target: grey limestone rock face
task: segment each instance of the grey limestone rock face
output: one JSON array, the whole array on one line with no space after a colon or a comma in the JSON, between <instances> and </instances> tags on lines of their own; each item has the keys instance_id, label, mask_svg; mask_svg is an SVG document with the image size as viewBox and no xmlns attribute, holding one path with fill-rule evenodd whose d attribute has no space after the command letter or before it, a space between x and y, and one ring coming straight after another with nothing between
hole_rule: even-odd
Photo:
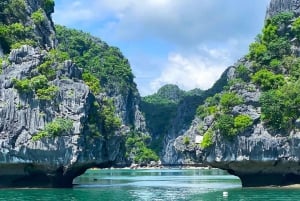
<instances>
[{"instance_id":1,"label":"grey limestone rock face","mask_svg":"<svg viewBox=\"0 0 300 201\"><path fill-rule=\"evenodd\" d=\"M54 10L46 11L45 9L43 13L44 17L44 20L39 24L35 24L33 23L31 18L29 17L27 18L28 22L34 24L34 30L35 35L38 39L40 44L46 49L55 47L56 46L55 33L54 24L52 20L51 15ZM31 16L32 13L42 8L43 1L31 0L25 0L27 8L28 16Z\"/></svg>"},{"instance_id":2,"label":"grey limestone rock face","mask_svg":"<svg viewBox=\"0 0 300 201\"><path fill-rule=\"evenodd\" d=\"M178 165L185 164L184 154L183 156L179 151L176 150L175 145L176 141L175 139L180 136L184 134L189 127L189 124L188 124L182 120L187 117L191 112L192 109L189 104L188 100L181 102L177 110L177 114L173 120L170 129L169 129L167 134L164 138L164 146L163 153L161 159L163 164L168 165Z\"/></svg>"},{"instance_id":3,"label":"grey limestone rock face","mask_svg":"<svg viewBox=\"0 0 300 201\"><path fill-rule=\"evenodd\" d=\"M221 169L226 170L231 174L238 176L241 180L244 187L255 186L261 186L276 185L280 186L292 184L300 182L300 169L299 165L300 155L300 135L299 131L293 131L289 133L273 133L268 130L263 123L258 123L232 139L221 136L217 131L214 136L214 145L206 149L203 149L199 146L194 144L193 138L194 140L197 135L204 135L197 130L198 124L204 123L198 120L193 123L188 131L182 136L178 137L175 141L175 152L181 153L187 162L189 160L194 162L194 164L204 164ZM189 145L184 144L183 136L191 138L191 144Z\"/></svg>"},{"instance_id":4,"label":"grey limestone rock face","mask_svg":"<svg viewBox=\"0 0 300 201\"><path fill-rule=\"evenodd\" d=\"M261 114L259 106L258 108L254 107L251 105L247 105L243 104L243 105L233 107L233 111L232 109L233 114L237 115L242 114L244 114L249 116L253 119L252 120L256 121L260 119Z\"/></svg>"},{"instance_id":5,"label":"grey limestone rock face","mask_svg":"<svg viewBox=\"0 0 300 201\"><path fill-rule=\"evenodd\" d=\"M172 120L171 125L167 133L164 138L163 151L161 158L163 164L168 165L174 165L189 164L194 163L190 159L192 157L186 156L191 152L184 152L184 154L177 150L178 147L185 147L182 144L182 138L181 136L192 131L189 130L192 128L197 131L197 126L195 122L199 123L197 118L193 120L193 116L190 114L195 114L195 111L198 105L204 102L205 97L203 96L198 96L198 98L194 98L189 99L189 98L184 101L180 102L175 118ZM213 93L219 93L223 87L228 81L234 77L235 68L232 66L226 69L223 73L219 79L212 88L206 91L206 96L210 95ZM214 119L211 117L206 118L207 124ZM191 117L191 121L186 121L187 117ZM208 125L204 125L202 126L208 128ZM194 140L194 136L189 139ZM191 105L195 105L192 108Z\"/></svg>"},{"instance_id":6,"label":"grey limestone rock face","mask_svg":"<svg viewBox=\"0 0 300 201\"><path fill-rule=\"evenodd\" d=\"M91 93L88 87L82 80L82 71L71 61L52 64L56 72L55 78L47 83L59 88L52 100L39 100L35 91L23 93L14 88L13 79L21 80L30 78L39 75L37 67L44 62L49 50L55 48L57 44L54 25L50 15L54 12L52 7L45 7L45 1L35 0L24 0L25 6L24 17L17 20L13 14L0 19L0 23L7 24L14 22L19 22L28 27L33 28L28 39L37 42L38 49L25 45L18 49L11 50L7 60L2 63L2 73L0 77L0 187L71 187L73 178L83 173L87 169L93 167L110 167L114 165L123 165L127 162L125 158L124 137L131 127L141 132L147 133L145 119L139 109L139 96L136 88L122 93L114 88L110 89L111 93L102 93L96 97ZM99 106L106 98L112 99L116 109L116 115L121 119L122 127L113 134L103 133L96 135L88 129L90 123L89 118L95 110L94 103L98 102ZM47 124L52 122L57 118L67 119L73 122L72 130L55 137L46 137L36 141L32 139L37 133L44 130ZM44 19L40 22L34 22L31 16L35 11L41 11ZM9 50L3 50L0 44L0 57ZM96 125L98 130L104 125Z\"/></svg>"},{"instance_id":7,"label":"grey limestone rock face","mask_svg":"<svg viewBox=\"0 0 300 201\"><path fill-rule=\"evenodd\" d=\"M299 173L300 169L298 164L300 155L299 154L299 133L297 132L288 134L288 136L282 135L273 135L261 124L257 124L249 134L249 136L239 136L232 142L224 140L221 136L216 136L216 144L211 149L207 151L205 160L207 164L226 170L230 173L240 177L243 185L244 186L288 185L289 184L299 183L300 174Z\"/></svg>"},{"instance_id":8,"label":"grey limestone rock face","mask_svg":"<svg viewBox=\"0 0 300 201\"><path fill-rule=\"evenodd\" d=\"M300 183L300 168L299 164L300 158L300 146L299 119L295 123L295 128L287 131L270 129L261 117L261 107L259 101L262 92L258 87L253 84L246 83L235 83L228 89L243 98L243 103L232 107L227 113L235 117L240 114L250 116L254 123L242 132L238 132L237 136L230 138L221 135L221 130L213 129L213 145L204 149L199 146L194 146L194 149L190 146L184 145L184 136L189 137L192 139L199 135L203 136L207 129L213 127L214 122L207 124L207 117L201 120L194 121L189 130L175 140L177 144L175 147L177 151L182 153L196 163L202 163L214 167L226 170L230 173L239 177L244 187L255 186L262 186L275 185L279 186ZM271 0L266 17L268 18L285 11L294 12L298 17L300 14L300 1L296 0ZM246 59L241 59L236 65L242 64L251 71L252 64ZM229 79L235 79L234 67L229 73ZM197 129L200 125L202 130Z\"/></svg>"},{"instance_id":9,"label":"grey limestone rock face","mask_svg":"<svg viewBox=\"0 0 300 201\"><path fill-rule=\"evenodd\" d=\"M96 167L107 167L115 163L117 159L121 154L121 144L124 140L119 134L108 138L104 136L93 137L91 133L84 131L93 103L96 99L90 92L89 88L80 80L81 76L81 71L72 62L67 61L61 65L61 69L57 73L57 78L50 82L59 88L56 97L49 101L44 101L37 99L33 93L20 93L13 88L12 79L15 78L22 79L36 74L35 70L38 65L42 63L45 52L28 46L24 46L17 50L13 50L9 56L11 64L5 68L2 75L0 75L0 151L0 187L20 187L24 186L53 187L71 187L73 178L83 173L87 168ZM43 130L46 124L54 120L56 118L70 119L73 123L73 127L71 131L60 136L45 138L35 141L31 138L39 131Z\"/></svg>"},{"instance_id":10,"label":"grey limestone rock face","mask_svg":"<svg viewBox=\"0 0 300 201\"><path fill-rule=\"evenodd\" d=\"M281 12L293 12L297 15L299 15L300 13L300 1L298 0L271 0L270 4L267 10L267 13L266 18L269 18Z\"/></svg>"},{"instance_id":11,"label":"grey limestone rock face","mask_svg":"<svg viewBox=\"0 0 300 201\"><path fill-rule=\"evenodd\" d=\"M145 133L148 133L146 122L145 118L141 111L139 107L140 99L139 95L135 92L129 91L130 92L124 94L118 93L112 93L111 97L113 98L115 107L116 107L116 111L118 115L121 119L123 124L126 125L131 125L137 131Z\"/></svg>"},{"instance_id":12,"label":"grey limestone rock face","mask_svg":"<svg viewBox=\"0 0 300 201\"><path fill-rule=\"evenodd\" d=\"M214 133L213 136L213 145L204 149L199 144L195 144L195 140L196 136L203 136L206 131L214 126L214 120L213 116L208 116L202 119L195 118L189 129L186 130L183 135L179 136L174 140L170 141L174 148L169 150L168 156L171 158L176 153L180 156L180 161L192 161L197 164L205 164L210 166L227 170L229 173L240 177L243 186L262 186L275 185L279 186L300 183L300 168L299 164L300 158L300 135L299 131L300 125L300 119L296 120L295 125L295 129L288 131L273 130L267 127L263 119L261 119L261 109L259 99L262 93L260 89L253 84L247 82L245 83L237 83L230 87L229 91L237 94L243 99L243 103L231 108L228 114L234 117L241 114L250 116L253 121L253 125L238 133L237 136L230 139L221 135L219 130L212 129ZM269 18L281 12L293 12L296 16L300 15L300 0L271 0L267 11L266 18ZM253 64L245 57L227 70L226 80L231 80L237 77L235 70L241 64L251 72ZM292 50L294 54L299 56L299 52L292 49L300 49L298 44L294 44L291 40ZM280 27L280 31L284 32L285 27ZM185 143L187 138L190 139L190 143Z\"/></svg>"}]
</instances>

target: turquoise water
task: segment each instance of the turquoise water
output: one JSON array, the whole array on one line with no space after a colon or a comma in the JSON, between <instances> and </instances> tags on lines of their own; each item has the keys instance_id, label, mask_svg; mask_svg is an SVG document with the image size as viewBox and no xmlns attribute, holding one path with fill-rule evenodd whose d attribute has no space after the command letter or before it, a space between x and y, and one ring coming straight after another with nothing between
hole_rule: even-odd
<instances>
[{"instance_id":1,"label":"turquoise water","mask_svg":"<svg viewBox=\"0 0 300 201\"><path fill-rule=\"evenodd\" d=\"M74 180L75 186L73 189L0 189L0 201L50 201L54 200L61 201L151 201L175 201L179 200L196 201L216 200L225 201L241 201L264 200L262 201L272 200L279 201L300 200L300 189L261 188L242 188L239 179L220 170L210 170L190 169L186 170L176 169L165 169L161 170L89 170L83 175ZM223 191L228 191L228 197L223 197Z\"/></svg>"}]
</instances>

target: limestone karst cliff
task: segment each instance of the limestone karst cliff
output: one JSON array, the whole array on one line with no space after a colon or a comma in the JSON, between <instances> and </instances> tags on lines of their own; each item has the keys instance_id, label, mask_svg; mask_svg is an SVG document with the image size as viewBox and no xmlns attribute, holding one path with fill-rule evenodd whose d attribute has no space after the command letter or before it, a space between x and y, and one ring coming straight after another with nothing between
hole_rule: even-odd
<instances>
[{"instance_id":1,"label":"limestone karst cliff","mask_svg":"<svg viewBox=\"0 0 300 201\"><path fill-rule=\"evenodd\" d=\"M3 73L0 77L1 105L0 113L1 125L1 141L0 165L1 169L0 178L0 187L11 186L71 187L73 178L83 173L86 168L101 165L105 166L116 160L120 152L119 148L122 141L120 134L109 136L105 134L101 136L94 136L94 133L86 128L89 122L89 118L95 108L95 102L100 102L96 98L90 91L88 87L81 79L82 73L72 62L68 61L61 64L60 69L56 73L56 78L46 84L55 89L55 92L48 91L42 95L33 91L27 92L24 87L22 92L14 87L13 78L24 80L31 75L37 74L36 68L42 63L45 52L44 53L39 49L35 49L29 46L22 46L20 49L14 50L10 54L9 59L10 65L4 66ZM71 126L65 129L68 120L71 122ZM38 76L30 78L33 79Z\"/></svg>"},{"instance_id":2,"label":"limestone karst cliff","mask_svg":"<svg viewBox=\"0 0 300 201\"><path fill-rule=\"evenodd\" d=\"M168 99L166 103L146 101L143 106L149 107L145 118L139 107L140 99L128 61L119 50L88 34L60 26L54 27L51 17L54 7L54 0L3 0L0 4L0 62L2 72L0 76L0 187L72 187L72 179L92 167L108 167L116 165L127 165L133 162L145 164L158 159L157 155L146 145L150 143L165 164L193 164L202 163L225 170L240 177L244 186L283 185L300 183L299 153L300 126L299 113L300 93L300 61L299 57L300 35L299 1L291 0L271 0L266 16L265 26L255 42L250 45L248 54L224 72L221 78L212 89L195 93L185 94L175 86L171 86L169 91L159 91L159 98ZM156 124L155 117L150 118L157 106L162 106L160 111L156 110L158 115L167 114L165 108L172 114ZM148 123L153 139L149 135L146 123Z\"/></svg>"},{"instance_id":3,"label":"limestone karst cliff","mask_svg":"<svg viewBox=\"0 0 300 201\"><path fill-rule=\"evenodd\" d=\"M5 0L0 3L0 64L2 72L0 76L0 187L71 187L73 179L90 167L106 167L127 165L134 161L144 162L144 158L138 160L132 153L133 148L128 146L127 140L141 137L149 139L144 117L139 109L139 96L128 61L117 48L111 47L100 40L78 31L70 31L66 28L59 26L55 28L51 19L51 14L54 10L54 0ZM89 52L85 55L76 54L80 51L72 47L72 52L67 49L62 38L66 39L70 46L80 40L86 42L87 47L82 47L81 53ZM133 151L151 151L146 148L146 142ZM100 61L104 63L83 63L92 60L86 55L93 55L93 61ZM90 50L96 50L97 54L91 54ZM112 69L118 72L109 75Z\"/></svg>"},{"instance_id":4,"label":"limestone karst cliff","mask_svg":"<svg viewBox=\"0 0 300 201\"><path fill-rule=\"evenodd\" d=\"M234 175L240 177L243 186L286 185L300 183L300 173L299 162L300 158L299 145L299 94L300 90L299 86L299 24L300 20L299 13L300 1L284 0L271 0L267 13L266 22L261 34L257 38L249 47L249 53L232 67L228 76L228 83L221 92L207 99L197 110L197 114L190 128L184 135L177 138L174 143L176 150L195 162L204 163L210 166L223 169Z\"/></svg>"},{"instance_id":5,"label":"limestone karst cliff","mask_svg":"<svg viewBox=\"0 0 300 201\"><path fill-rule=\"evenodd\" d=\"M159 154L163 165L171 165L194 164L194 162L189 159L185 160L181 152L177 151L174 146L175 139L186 132L191 124L196 112L197 106L202 103L208 97L216 93L219 93L227 82L228 69L221 76L219 80L213 85L213 87L205 91L198 89L187 91L181 90L178 86L169 84L162 87L155 94L143 97L141 104L141 111L145 114L147 125L151 134L152 138L150 146L154 150Z\"/></svg>"}]
</instances>

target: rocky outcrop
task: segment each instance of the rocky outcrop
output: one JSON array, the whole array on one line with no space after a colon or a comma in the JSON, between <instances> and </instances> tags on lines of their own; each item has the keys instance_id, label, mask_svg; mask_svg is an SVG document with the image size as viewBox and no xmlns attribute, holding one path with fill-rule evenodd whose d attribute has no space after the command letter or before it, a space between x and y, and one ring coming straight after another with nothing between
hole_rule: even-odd
<instances>
[{"instance_id":1,"label":"rocky outcrop","mask_svg":"<svg viewBox=\"0 0 300 201\"><path fill-rule=\"evenodd\" d=\"M252 131L247 132L244 136L240 136L232 142L224 140L218 136L216 138L216 146L211 148L211 152L206 157L206 162L214 167L216 167L227 170L231 174L238 176L241 180L244 187L253 186L260 186L277 185L279 186L292 184L300 182L300 174L299 176L300 169L298 164L299 162L299 142L300 133L292 133L288 136L275 136L269 133L263 124L257 124Z\"/></svg>"},{"instance_id":2,"label":"rocky outcrop","mask_svg":"<svg viewBox=\"0 0 300 201\"><path fill-rule=\"evenodd\" d=\"M122 149L123 137L118 134L109 137L104 134L101 136L95 136L90 132L86 131L85 128L88 123L88 118L94 109L93 105L96 99L87 86L81 80L81 71L72 62L68 61L62 63L60 68L57 72L56 79L50 82L59 89L54 99L47 101L40 100L32 93L20 93L13 87L12 80L14 78L23 79L36 74L36 67L42 63L44 58L47 53L37 48L35 49L29 46L23 46L22 48L12 51L9 57L10 61L6 64L0 77L0 179L0 187L22 187L26 186L51 187L71 187L73 178L83 173L87 168L96 167L106 167L118 163L116 160L122 158ZM44 129L46 124L51 122L56 118L70 119L73 123L72 131L56 137L46 137L36 141L32 139L38 132Z\"/></svg>"},{"instance_id":3,"label":"rocky outcrop","mask_svg":"<svg viewBox=\"0 0 300 201\"><path fill-rule=\"evenodd\" d=\"M235 124L228 122L218 122L209 116L203 118L197 117L194 121L189 130L182 136L177 138L174 143L177 151L184 153L186 157L193 160L198 163L203 163L210 166L226 170L230 173L239 177L244 187L255 186L266 186L273 185L280 186L300 183L300 172L299 163L300 159L299 140L300 134L298 124L298 120L293 119L290 124L294 124L287 129L270 127L270 120L262 117L263 106L260 100L261 94L267 89L262 89L259 84L254 81L250 83L250 77L240 82L234 79L238 77L237 68L241 66L245 71L255 73L255 62L252 63L246 59L242 59L231 69L229 78L233 81L220 95L221 98L223 93L233 93L242 98L243 102L226 109L223 105L216 105L223 110L211 115L218 119L222 114L232 119L240 115L244 115L251 119L251 125L249 125L242 130L238 130L233 136L227 135L220 128L227 129L224 127L220 127L218 123L226 124L236 128ZM269 8L267 12L267 18L275 15L280 12L289 11L294 13L299 16L300 1L290 1L272 0ZM211 137L211 142L202 143L205 135ZM292 47L299 44L293 44L293 38L288 39ZM191 139L188 145L183 142L187 137ZM289 77L290 75L282 71L281 76ZM203 136L203 139L196 142L195 138ZM292 57L297 58L298 55L293 52ZM288 20L287 24L294 20Z\"/></svg>"},{"instance_id":4,"label":"rocky outcrop","mask_svg":"<svg viewBox=\"0 0 300 201\"><path fill-rule=\"evenodd\" d=\"M114 100L114 104L116 108L116 112L119 117L121 118L122 122L122 124L126 125L130 125L137 131L144 133L148 133L146 122L145 118L140 110L139 106L140 102L140 97L137 91L138 90L130 90L123 94L119 93L114 93L110 94L110 97Z\"/></svg>"},{"instance_id":5,"label":"rocky outcrop","mask_svg":"<svg viewBox=\"0 0 300 201\"><path fill-rule=\"evenodd\" d=\"M266 18L269 18L279 13L284 12L292 12L296 14L298 16L300 13L300 1L298 0L271 0L270 4L267 10Z\"/></svg>"},{"instance_id":6,"label":"rocky outcrop","mask_svg":"<svg viewBox=\"0 0 300 201\"><path fill-rule=\"evenodd\" d=\"M41 46L47 49L53 48L56 46L55 33L54 24L52 20L51 15L54 11L54 2L53 0L53 4L49 3L47 3L51 5L46 5L45 6L46 2L50 2L52 1L44 1L30 0L26 0L26 5L27 16L30 16L35 12L42 8L43 12L43 18L44 18L41 23L34 23L32 19L32 18L27 17L27 21L34 25L34 34L36 38Z\"/></svg>"},{"instance_id":7,"label":"rocky outcrop","mask_svg":"<svg viewBox=\"0 0 300 201\"><path fill-rule=\"evenodd\" d=\"M56 46L55 31L54 25L52 20L51 15L54 11L54 1L50 0L45 1L37 0L20 0L18 1L5 1L1 2L0 9L0 21L1 25L6 26L10 26L14 24L17 27L21 27L20 33L17 34L12 31L8 33L4 32L1 36L0 47L0 56L2 56L1 51L7 54L10 52L11 46L16 43L20 43L24 44L25 41L29 42L44 49L48 50ZM34 14L37 14L37 19L34 19ZM6 35L10 33L10 36Z\"/></svg>"},{"instance_id":8,"label":"rocky outcrop","mask_svg":"<svg viewBox=\"0 0 300 201\"><path fill-rule=\"evenodd\" d=\"M205 150L201 149L199 145L195 144L195 141L190 142L195 146L188 148L183 148L182 139L177 138L176 149L179 151L188 153L187 158L193 159L198 163L203 163L210 166L226 170L231 174L238 176L241 180L244 187L253 186L260 186L277 185L279 186L300 183L299 176L300 169L298 164L300 159L299 150L299 142L300 134L299 132L291 133L287 136L277 134L277 136L269 132L263 124L258 124L233 140L226 139L220 135L215 135L215 144L211 147ZM185 136L189 136L193 140L199 133L195 128L200 124L194 124L185 134Z\"/></svg>"},{"instance_id":9,"label":"rocky outcrop","mask_svg":"<svg viewBox=\"0 0 300 201\"><path fill-rule=\"evenodd\" d=\"M2 72L0 76L0 187L71 187L74 178L84 173L86 169L93 167L105 167L129 165L126 157L125 142L126 134L132 130L147 134L145 119L138 106L140 98L133 79L128 84L122 76L118 81L109 78L110 84L101 87L101 92L94 94L82 80L82 69L78 68L71 60L62 61L60 49L58 49L58 42L51 16L54 10L54 1L50 0L45 1L39 0L21 0L19 1L5 1L0 4L0 24L9 28L13 24L24 28L24 34L16 34L11 37L4 35L0 42L0 52ZM105 52L110 47L99 39L91 37L87 41L92 42ZM120 51L115 51L116 60L123 63L131 73L127 59L123 57ZM15 43L26 43L29 41L34 47L25 45L18 49L11 49ZM124 81L122 89L119 82ZM19 88L16 86L19 81ZM100 54L95 56L104 56Z\"/></svg>"},{"instance_id":10,"label":"rocky outcrop","mask_svg":"<svg viewBox=\"0 0 300 201\"><path fill-rule=\"evenodd\" d=\"M167 132L167 134L164 138L163 151L161 159L163 164L168 165L174 165L187 164L191 163L185 160L184 156L180 152L175 149L174 143L176 142L175 139L179 136L183 135L186 130L188 129L196 110L197 106L202 103L203 99L204 99L203 96L190 96L192 97L186 96L179 104L176 112L176 116L171 120L171 124Z\"/></svg>"},{"instance_id":11,"label":"rocky outcrop","mask_svg":"<svg viewBox=\"0 0 300 201\"><path fill-rule=\"evenodd\" d=\"M299 168L297 164L299 160L298 144L300 132L296 131L287 134L268 129L266 125L261 120L261 110L259 102L259 98L261 94L260 90L254 84L244 84L236 83L230 87L230 91L234 92L238 95L243 98L244 102L242 104L235 106L231 109L231 114L237 116L241 114L249 116L253 122L253 126L249 127L244 131L233 138L229 138L221 134L220 131L215 131L213 139L214 143L207 148L202 148L201 142L196 142L197 136L203 136L208 129L212 129L215 123L214 115L208 116L202 119L196 117L193 122L190 128L186 131L184 135L177 138L174 144L176 151L184 154L186 160L191 160L195 162L226 170L231 174L238 176L241 180L244 187L253 186L282 185L287 185L299 182ZM236 67L231 67L229 79L234 79L236 74L235 71ZM189 145L184 143L184 138L190 139ZM241 59L235 66L238 66L246 60Z\"/></svg>"},{"instance_id":12,"label":"rocky outcrop","mask_svg":"<svg viewBox=\"0 0 300 201\"><path fill-rule=\"evenodd\" d=\"M176 113L175 117L169 122L171 122L166 135L164 136L163 147L161 158L162 163L166 165L182 165L186 164L190 165L195 164L188 155L190 152L183 151L185 146L182 142L182 135L186 133L191 125L194 125L193 120L197 107L208 97L216 93L219 93L227 83L228 80L231 79L232 73L233 68L229 67L221 76L219 80L215 83L213 87L205 91L201 91L201 93L189 95L184 97L182 101L179 102ZM194 137L189 138L193 141ZM177 137L181 140L176 140ZM194 144L192 141L191 144Z\"/></svg>"}]
</instances>

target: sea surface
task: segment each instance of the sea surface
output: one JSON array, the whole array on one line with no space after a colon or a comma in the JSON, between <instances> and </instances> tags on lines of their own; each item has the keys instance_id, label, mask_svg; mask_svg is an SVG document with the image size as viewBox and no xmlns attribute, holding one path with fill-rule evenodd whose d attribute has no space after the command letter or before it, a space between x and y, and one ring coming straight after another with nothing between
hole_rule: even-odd
<instances>
[{"instance_id":1,"label":"sea surface","mask_svg":"<svg viewBox=\"0 0 300 201\"><path fill-rule=\"evenodd\" d=\"M206 170L200 169L171 169L137 170L115 169L108 169L104 170L89 170L83 175L74 180L75 185L73 189L0 189L0 201L178 201L204 201L208 200L233 201L270 201L268 200L281 201L300 200L300 189L278 188L242 188L239 178L227 174L223 171L215 169ZM229 196L223 196L223 192L227 192Z\"/></svg>"}]
</instances>

